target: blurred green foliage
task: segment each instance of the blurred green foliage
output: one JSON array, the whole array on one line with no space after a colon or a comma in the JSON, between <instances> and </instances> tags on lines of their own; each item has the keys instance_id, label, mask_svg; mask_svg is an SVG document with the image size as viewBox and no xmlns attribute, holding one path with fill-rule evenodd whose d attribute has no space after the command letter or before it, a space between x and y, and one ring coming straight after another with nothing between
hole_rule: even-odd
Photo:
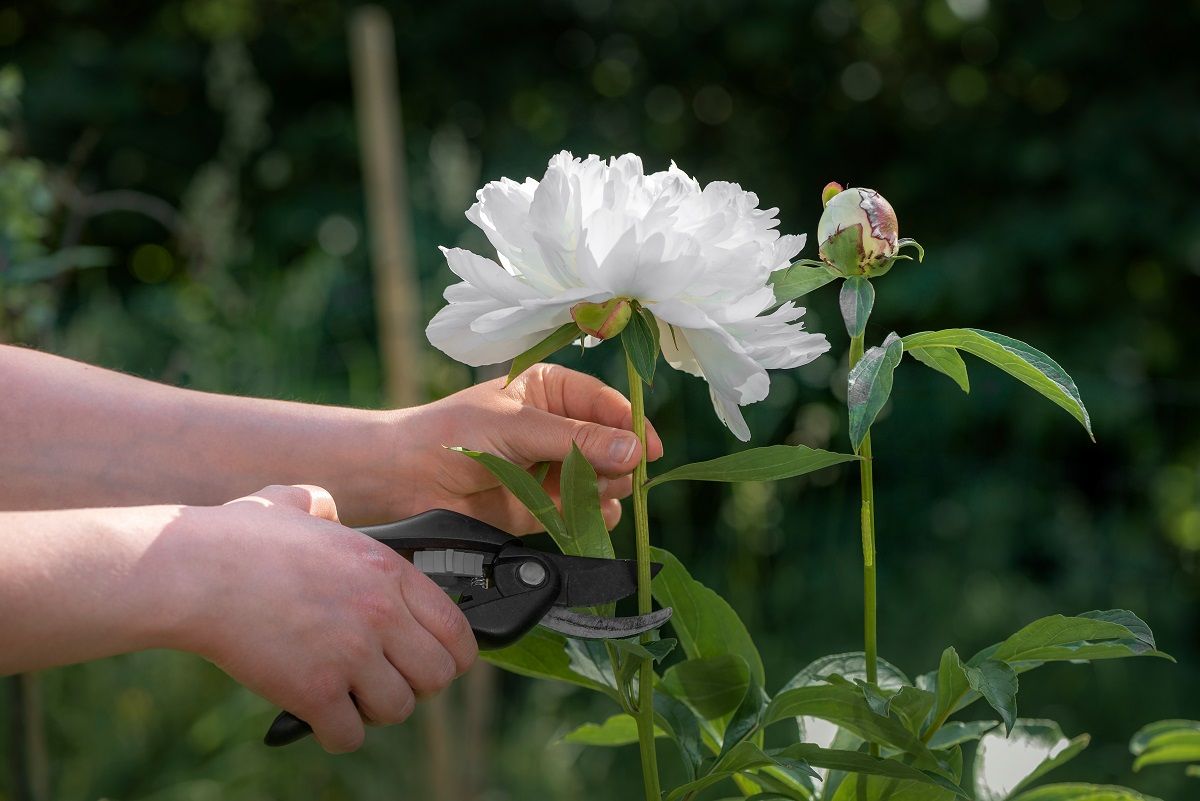
<instances>
[{"instance_id":1,"label":"blurred green foliage","mask_svg":"<svg viewBox=\"0 0 1200 801\"><path fill-rule=\"evenodd\" d=\"M784 231L814 233L821 187L830 179L881 189L929 254L923 265L901 265L882 281L869 337L964 325L1005 331L1050 353L1077 379L1099 439L1094 446L1057 410L993 371L972 368L972 397L920 366L901 365L892 402L875 425L882 655L912 674L932 668L945 644L968 653L1044 614L1124 606L1144 616L1179 665L1152 660L1047 668L1022 691L1022 714L1057 718L1068 735L1091 732L1094 744L1058 777L1127 784L1166 798L1184 798L1187 780L1169 771L1131 775L1125 745L1131 733L1153 719L1199 716L1200 376L1188 349L1199 337L1200 221L1192 189L1200 179L1196 2L1086 3L1081 0L839 0L720 3L716 0L549 0L521 5L470 1L394 4L409 177L426 320L451 278L434 245L488 246L461 215L484 180L540 174L551 152L639 153L653 170L673 159L703 180L735 179L781 210ZM95 0L19 0L0 9L0 46L13 69L0 70L0 333L7 339L186 386L332 403L378 405L381 395L345 29L348 6L333 0L178 0L114 4ZM43 679L55 799L323 799L423 797L421 742L415 726L373 732L363 753L328 759L311 742L279 753L257 743L273 711L196 658L146 653L47 673ZM654 496L655 537L735 605L762 647L771 690L815 656L858 647L860 626L856 488L848 469L772 485L666 485ZM569 690L503 677L487 798L629 798L637 784L634 751L587 751L548 743L577 724L608 713ZM844 413L828 394L844 394L844 338L830 291L815 293L807 325L830 334L835 353L794 374L775 374L772 396L746 414L758 445L783 441L846 449ZM647 403L675 463L719 456L736 444L713 417L700 382L662 370ZM469 371L430 351L422 368L432 396L470 382ZM620 365L570 354L569 362L621 385ZM619 552L632 547L626 523L615 536Z\"/></svg>"}]
</instances>

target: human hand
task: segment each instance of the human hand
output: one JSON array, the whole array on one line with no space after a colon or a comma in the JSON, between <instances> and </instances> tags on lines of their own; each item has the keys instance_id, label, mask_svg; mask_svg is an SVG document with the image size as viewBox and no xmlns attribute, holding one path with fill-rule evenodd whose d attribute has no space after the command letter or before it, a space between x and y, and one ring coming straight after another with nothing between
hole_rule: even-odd
<instances>
[{"instance_id":1,"label":"human hand","mask_svg":"<svg viewBox=\"0 0 1200 801\"><path fill-rule=\"evenodd\" d=\"M319 743L331 753L356 750L364 738L363 722L386 725L402 722L412 713L416 700L436 694L473 663L478 650L465 617L445 592L392 549L340 525L332 497L320 488L308 486L272 486L219 507L189 508L179 520L190 529L187 536L171 538L175 547L184 548L195 603L174 646L203 655L248 688L310 724Z\"/></svg>"},{"instance_id":2,"label":"human hand","mask_svg":"<svg viewBox=\"0 0 1200 801\"><path fill-rule=\"evenodd\" d=\"M503 377L480 384L425 406L400 411L395 461L400 475L394 486L402 517L433 508L446 508L467 514L517 534L543 530L541 525L485 468L463 455L447 450L445 446L459 446L492 453L529 468L542 461L553 463L543 485L557 504L559 497L559 467L574 442L597 471L605 523L611 529L621 517L620 499L632 493L631 473L640 459L640 446L633 432L630 402L620 393L594 377L557 365L537 364L525 371L506 388ZM659 459L663 452L661 440L648 422L647 427L648 461Z\"/></svg>"}]
</instances>

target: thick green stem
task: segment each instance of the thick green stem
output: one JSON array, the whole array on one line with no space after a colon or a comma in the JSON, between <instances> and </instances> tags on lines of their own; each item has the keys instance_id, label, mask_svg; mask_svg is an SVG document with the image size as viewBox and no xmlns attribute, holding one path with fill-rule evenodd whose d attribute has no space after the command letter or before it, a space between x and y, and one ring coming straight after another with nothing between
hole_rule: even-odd
<instances>
[{"instance_id":1,"label":"thick green stem","mask_svg":"<svg viewBox=\"0 0 1200 801\"><path fill-rule=\"evenodd\" d=\"M871 434L868 430L859 449L861 496L860 519L863 559L864 643L866 678L869 683L878 683L877 623L876 608L876 565L874 509L873 468ZM863 335L852 337L848 364L852 369L862 357L864 350ZM871 753L878 756L878 745L872 744Z\"/></svg>"},{"instance_id":2,"label":"thick green stem","mask_svg":"<svg viewBox=\"0 0 1200 801\"><path fill-rule=\"evenodd\" d=\"M627 356L627 367L634 433L641 443L641 457L633 477L633 499L638 587L638 614L646 614L652 611L650 542L647 509L647 462L646 429L642 379ZM653 662L645 659L640 668L636 716L646 801L660 801L661 796L654 737L654 711L653 702L654 680ZM644 643L654 639L653 632L646 632L641 638Z\"/></svg>"}]
</instances>

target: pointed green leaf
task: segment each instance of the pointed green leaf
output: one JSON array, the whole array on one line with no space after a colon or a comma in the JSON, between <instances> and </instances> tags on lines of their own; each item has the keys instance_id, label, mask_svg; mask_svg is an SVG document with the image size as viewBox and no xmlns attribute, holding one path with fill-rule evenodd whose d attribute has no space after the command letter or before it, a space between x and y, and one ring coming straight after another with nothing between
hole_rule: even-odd
<instances>
[{"instance_id":1,"label":"pointed green leaf","mask_svg":"<svg viewBox=\"0 0 1200 801\"><path fill-rule=\"evenodd\" d=\"M844 281L839 294L839 303L842 316L849 336L854 337L862 336L864 332L875 301L875 289L869 280L860 276L851 276Z\"/></svg>"},{"instance_id":2,"label":"pointed green leaf","mask_svg":"<svg viewBox=\"0 0 1200 801\"><path fill-rule=\"evenodd\" d=\"M1142 655L1163 655L1156 651L1153 636L1148 626L1128 610L1097 610L1073 617L1054 615L1042 618L1026 625L986 655L1005 662L1038 661L1090 660Z\"/></svg>"},{"instance_id":3,"label":"pointed green leaf","mask_svg":"<svg viewBox=\"0 0 1200 801\"><path fill-rule=\"evenodd\" d=\"M453 447L449 449L474 459L488 469L530 512L545 528L560 549L566 554L573 547L564 522L553 501L535 477L522 467L495 455L459 447Z\"/></svg>"},{"instance_id":4,"label":"pointed green leaf","mask_svg":"<svg viewBox=\"0 0 1200 801\"><path fill-rule=\"evenodd\" d=\"M580 338L582 335L575 323L571 322L564 325L557 329L540 342L513 359L506 381L506 385L511 382L528 368L541 361Z\"/></svg>"},{"instance_id":5,"label":"pointed green leaf","mask_svg":"<svg viewBox=\"0 0 1200 801\"><path fill-rule=\"evenodd\" d=\"M980 694L1002 718L1007 731L1011 731L1016 722L1017 709L1016 700L1018 689L1018 677L1013 668L1007 663L988 658L977 666L967 665L962 666L967 682L971 689Z\"/></svg>"},{"instance_id":6,"label":"pointed green leaf","mask_svg":"<svg viewBox=\"0 0 1200 801\"><path fill-rule=\"evenodd\" d=\"M871 347L849 373L847 401L849 412L849 430L853 449L857 453L868 431L889 397L893 383L893 373L903 354L904 346L896 333L891 333L885 340L882 346Z\"/></svg>"},{"instance_id":7,"label":"pointed green leaf","mask_svg":"<svg viewBox=\"0 0 1200 801\"><path fill-rule=\"evenodd\" d=\"M847 775L830 797L831 801L953 801L954 797L964 795L952 789L949 781L932 788L928 782L855 773Z\"/></svg>"},{"instance_id":8,"label":"pointed green leaf","mask_svg":"<svg viewBox=\"0 0 1200 801\"><path fill-rule=\"evenodd\" d=\"M777 764L776 759L751 742L743 741L718 760L707 774L674 789L667 796L667 801L676 801L690 797L704 789L739 773ZM789 765L796 768L799 764L793 759Z\"/></svg>"},{"instance_id":9,"label":"pointed green leaf","mask_svg":"<svg viewBox=\"0 0 1200 801\"><path fill-rule=\"evenodd\" d=\"M737 614L723 598L694 579L674 556L664 549L651 548L652 560L664 565L652 583L653 596L662 606L674 608L670 624L678 639L682 649L689 659L693 659L731 654L741 657L749 668L750 676L762 686L764 679L763 663L754 643Z\"/></svg>"},{"instance_id":10,"label":"pointed green leaf","mask_svg":"<svg viewBox=\"0 0 1200 801\"><path fill-rule=\"evenodd\" d=\"M608 643L620 652L631 654L641 659L647 659L658 663L673 650L677 643L675 639L670 638L657 640L642 644L637 636L633 638L609 640Z\"/></svg>"},{"instance_id":11,"label":"pointed green leaf","mask_svg":"<svg viewBox=\"0 0 1200 801\"><path fill-rule=\"evenodd\" d=\"M737 745L759 729L768 698L760 686L751 680L741 701L725 728L724 736L719 757L723 756Z\"/></svg>"},{"instance_id":12,"label":"pointed green leaf","mask_svg":"<svg viewBox=\"0 0 1200 801\"><path fill-rule=\"evenodd\" d=\"M647 385L652 384L660 348L658 324L650 311L639 306L620 335L623 348L638 374Z\"/></svg>"},{"instance_id":13,"label":"pointed green leaf","mask_svg":"<svg viewBox=\"0 0 1200 801\"><path fill-rule=\"evenodd\" d=\"M1011 801L1161 801L1155 797L1144 795L1125 787L1096 785L1079 783L1068 783L1043 786L1020 794Z\"/></svg>"},{"instance_id":14,"label":"pointed green leaf","mask_svg":"<svg viewBox=\"0 0 1200 801\"><path fill-rule=\"evenodd\" d=\"M1136 733L1130 743L1130 751L1135 757L1134 768L1135 772L1148 765L1179 763L1200 763L1200 721L1175 719L1158 721L1147 725Z\"/></svg>"},{"instance_id":15,"label":"pointed green leaf","mask_svg":"<svg viewBox=\"0 0 1200 801\"><path fill-rule=\"evenodd\" d=\"M683 465L653 478L646 483L647 489L669 481L692 480L730 482L747 481L771 481L794 477L835 465L860 459L856 455L832 452L800 446L775 445L749 449L711 460Z\"/></svg>"},{"instance_id":16,"label":"pointed green leaf","mask_svg":"<svg viewBox=\"0 0 1200 801\"><path fill-rule=\"evenodd\" d=\"M1075 417L1093 439L1090 417L1082 402L1078 388L1067 373L1047 355L1024 343L1001 334L975 329L948 329L943 331L923 332L907 336L903 339L905 348L956 348L970 353L989 362L1038 392Z\"/></svg>"},{"instance_id":17,"label":"pointed green leaf","mask_svg":"<svg viewBox=\"0 0 1200 801\"><path fill-rule=\"evenodd\" d=\"M773 272L769 279L775 294L776 302L782 303L799 298L827 284L836 278L837 274L827 269L824 265L816 266L809 263L800 262L783 269Z\"/></svg>"},{"instance_id":18,"label":"pointed green leaf","mask_svg":"<svg viewBox=\"0 0 1200 801\"><path fill-rule=\"evenodd\" d=\"M638 742L637 722L630 714L622 713L610 717L602 723L585 723L562 737L562 742L591 746L620 746ZM660 727L655 726L655 737L669 737L670 735Z\"/></svg>"},{"instance_id":19,"label":"pointed green leaf","mask_svg":"<svg viewBox=\"0 0 1200 801\"><path fill-rule=\"evenodd\" d=\"M796 687L816 685L825 683L825 676L838 675L850 680L866 678L865 656L862 650L828 655L818 658L795 674L784 686L781 691ZM897 667L880 657L877 661L877 675L879 687L897 690L911 683L905 674Z\"/></svg>"},{"instance_id":20,"label":"pointed green leaf","mask_svg":"<svg viewBox=\"0 0 1200 801\"><path fill-rule=\"evenodd\" d=\"M952 721L945 724L932 736L928 743L931 750L942 750L957 745L975 740L1000 725L996 720L966 722Z\"/></svg>"},{"instance_id":21,"label":"pointed green leaf","mask_svg":"<svg viewBox=\"0 0 1200 801\"><path fill-rule=\"evenodd\" d=\"M916 248L918 254L917 257L918 262L923 262L925 254L923 246L913 238L900 238L897 242L897 250L899 250L910 246Z\"/></svg>"},{"instance_id":22,"label":"pointed green leaf","mask_svg":"<svg viewBox=\"0 0 1200 801\"><path fill-rule=\"evenodd\" d=\"M892 758L883 758L856 751L823 748L812 743L799 743L768 753L802 760L815 767L858 774L879 776L911 781L943 788L948 787L941 778L925 772ZM966 793L955 787L954 792L965 797Z\"/></svg>"},{"instance_id":23,"label":"pointed green leaf","mask_svg":"<svg viewBox=\"0 0 1200 801\"><path fill-rule=\"evenodd\" d=\"M602 681L590 676L572 669L571 660L566 648L566 639L561 635L539 628L535 628L511 646L481 653L481 658L505 670L532 678L558 680L612 695L612 689Z\"/></svg>"},{"instance_id":24,"label":"pointed green leaf","mask_svg":"<svg viewBox=\"0 0 1200 801\"><path fill-rule=\"evenodd\" d=\"M978 745L975 759L973 780L976 801L1003 801L1044 774L1070 760L1086 747L1090 739L1087 734L1068 740L1055 721L1020 719L1007 736L997 731L984 735Z\"/></svg>"},{"instance_id":25,"label":"pointed green leaf","mask_svg":"<svg viewBox=\"0 0 1200 801\"><path fill-rule=\"evenodd\" d=\"M613 558L614 552L609 533L605 525L601 510L596 473L574 442L562 465L560 477L560 490L564 523L567 534L567 543L563 550L566 554L592 557Z\"/></svg>"},{"instance_id":26,"label":"pointed green leaf","mask_svg":"<svg viewBox=\"0 0 1200 801\"><path fill-rule=\"evenodd\" d=\"M905 352L923 364L949 377L966 393L970 393L969 379L965 363L957 350L950 348L934 348L910 347L906 345Z\"/></svg>"}]
</instances>

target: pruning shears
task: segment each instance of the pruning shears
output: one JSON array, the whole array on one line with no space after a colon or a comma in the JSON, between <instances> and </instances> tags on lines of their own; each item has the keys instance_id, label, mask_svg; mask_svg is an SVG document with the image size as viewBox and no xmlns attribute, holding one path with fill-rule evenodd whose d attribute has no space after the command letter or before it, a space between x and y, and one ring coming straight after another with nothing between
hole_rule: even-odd
<instances>
[{"instance_id":1,"label":"pruning shears","mask_svg":"<svg viewBox=\"0 0 1200 801\"><path fill-rule=\"evenodd\" d=\"M637 590L636 562L628 560L572 556L538 550L525 545L520 539L469 516L439 508L403 520L356 529L411 559L415 566L454 597L473 630L480 649L496 649L512 644L538 625L567 636L584 639L616 639L637 635L662 626L672 615L669 606L641 616L605 617L570 609L611 603L631 595ZM269 747L290 744L311 733L311 726L286 711L278 715L263 740ZM653 575L662 565L652 564Z\"/></svg>"}]
</instances>

